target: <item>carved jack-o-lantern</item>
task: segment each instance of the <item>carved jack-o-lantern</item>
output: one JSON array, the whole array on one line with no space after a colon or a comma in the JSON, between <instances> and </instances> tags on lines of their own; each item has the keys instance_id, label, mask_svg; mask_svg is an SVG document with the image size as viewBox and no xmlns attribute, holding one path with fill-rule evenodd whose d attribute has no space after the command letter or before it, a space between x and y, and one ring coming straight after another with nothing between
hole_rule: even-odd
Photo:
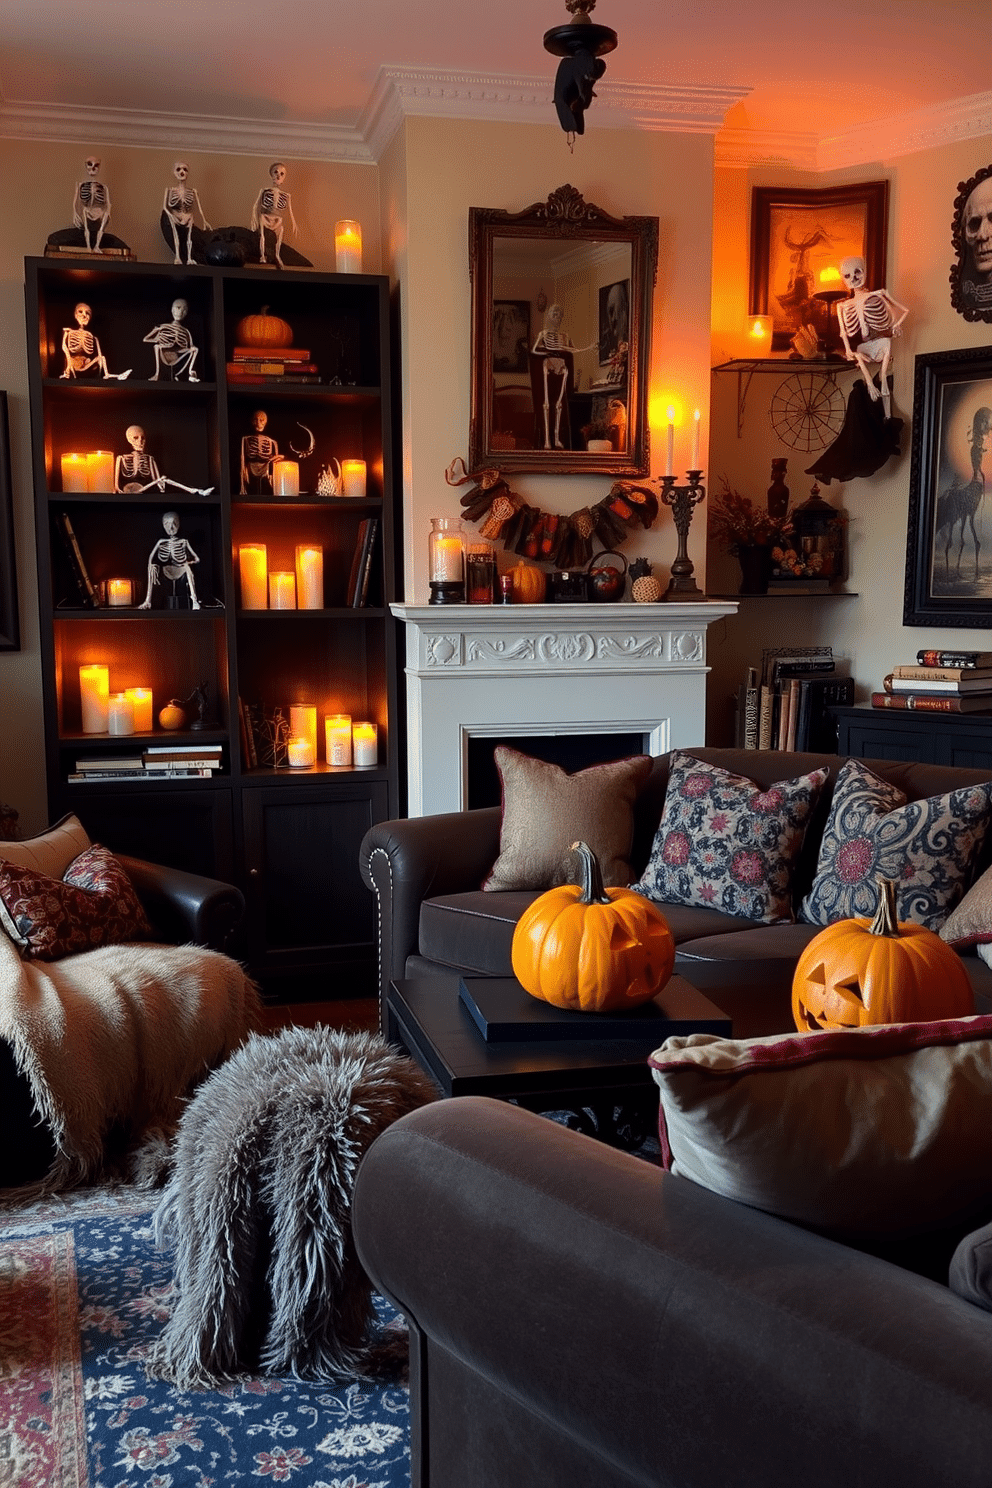
<instances>
[{"instance_id":1,"label":"carved jack-o-lantern","mask_svg":"<svg viewBox=\"0 0 992 1488\"><path fill-rule=\"evenodd\" d=\"M880 884L879 906L873 921L859 918L840 921L819 932L799 958L793 980L793 1017L800 1032L967 1016L974 1011L971 983L960 957L935 932L914 923L896 921L894 883L886 881Z\"/></svg>"}]
</instances>

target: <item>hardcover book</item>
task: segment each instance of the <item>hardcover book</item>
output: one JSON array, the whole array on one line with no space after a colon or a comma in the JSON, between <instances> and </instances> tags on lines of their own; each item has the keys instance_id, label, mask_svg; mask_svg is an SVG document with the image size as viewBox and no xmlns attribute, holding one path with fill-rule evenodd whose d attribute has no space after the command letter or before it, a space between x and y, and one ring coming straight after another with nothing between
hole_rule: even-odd
<instances>
[{"instance_id":1,"label":"hardcover book","mask_svg":"<svg viewBox=\"0 0 992 1488\"><path fill-rule=\"evenodd\" d=\"M517 1042L634 1039L657 1044L670 1035L703 1032L729 1037L732 1021L682 977L675 974L653 999L628 1010L611 1013L576 1012L557 1008L527 993L515 978L472 978L460 980L459 997L486 1042Z\"/></svg>"}]
</instances>

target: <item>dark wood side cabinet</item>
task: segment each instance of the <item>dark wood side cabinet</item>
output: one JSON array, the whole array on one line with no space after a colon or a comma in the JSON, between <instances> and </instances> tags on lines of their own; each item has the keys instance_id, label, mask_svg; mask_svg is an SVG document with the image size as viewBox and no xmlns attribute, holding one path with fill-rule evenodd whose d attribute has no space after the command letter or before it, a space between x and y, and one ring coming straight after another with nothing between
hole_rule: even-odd
<instances>
[{"instance_id":1,"label":"dark wood side cabinet","mask_svg":"<svg viewBox=\"0 0 992 1488\"><path fill-rule=\"evenodd\" d=\"M924 711L890 710L857 706L832 710L838 722L838 752L840 756L904 760L992 770L992 714L946 714Z\"/></svg>"},{"instance_id":2,"label":"dark wood side cabinet","mask_svg":"<svg viewBox=\"0 0 992 1488\"><path fill-rule=\"evenodd\" d=\"M397 590L397 514L391 442L394 410L390 363L388 280L382 276L105 262L31 257L25 267L48 792L51 818L74 810L94 838L113 848L239 883L249 900L241 952L254 973L286 995L343 992L373 992L375 932L371 897L359 878L358 845L369 824L401 813L398 634L388 607ZM299 545L321 550L323 586L310 594L312 608L250 608L241 587L241 547L264 544L263 574L295 574ZM128 735L84 732L79 667L96 663L108 668L110 694L146 687L152 692L152 728ZM143 772L78 780L79 761L140 760L148 747L220 745L218 767L203 777L148 778ZM242 440L259 432L258 411L281 457L298 462L300 495L275 495L265 479L242 486ZM265 740L294 704L316 708L316 762L299 768L265 761ZM378 726L378 761L362 768L327 762L324 719L343 713ZM170 511L194 554L195 609L183 575L148 588L148 564ZM198 350L192 378L157 357L148 333L172 322L177 299L188 307L180 319ZM76 326L82 303L111 377L96 368L65 377L64 331ZM139 425L166 488L109 476ZM365 494L329 494L322 471L348 459L365 461ZM258 369L235 365L245 322L264 313L258 327L278 345L257 348ZM364 597L356 603L353 567L369 523L376 523ZM63 467L63 455L107 451L85 478ZM157 720L162 707L175 697L186 703L184 724L167 732ZM111 579L131 580L131 603L112 605ZM281 358L289 327L293 357Z\"/></svg>"}]
</instances>

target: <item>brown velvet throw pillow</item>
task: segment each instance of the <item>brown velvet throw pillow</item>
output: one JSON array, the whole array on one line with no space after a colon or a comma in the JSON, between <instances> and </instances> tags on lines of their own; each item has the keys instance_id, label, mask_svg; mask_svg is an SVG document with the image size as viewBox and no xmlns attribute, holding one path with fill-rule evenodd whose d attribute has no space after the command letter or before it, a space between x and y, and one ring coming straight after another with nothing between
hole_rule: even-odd
<instances>
[{"instance_id":1,"label":"brown velvet throw pillow","mask_svg":"<svg viewBox=\"0 0 992 1488\"><path fill-rule=\"evenodd\" d=\"M482 888L489 891L545 889L576 880L579 860L568 850L575 840L585 841L599 859L605 886L623 886L630 882L631 872L628 860L633 836L633 805L637 792L652 769L652 758L643 755L595 766L569 775L556 765L532 758L505 746L498 746L493 754L502 784L502 817L499 856Z\"/></svg>"}]
</instances>

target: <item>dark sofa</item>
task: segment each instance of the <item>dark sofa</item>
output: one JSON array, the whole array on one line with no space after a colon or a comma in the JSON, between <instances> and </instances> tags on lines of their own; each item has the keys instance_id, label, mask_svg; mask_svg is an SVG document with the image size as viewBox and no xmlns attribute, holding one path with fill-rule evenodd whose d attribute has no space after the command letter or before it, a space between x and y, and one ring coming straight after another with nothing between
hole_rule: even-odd
<instances>
[{"instance_id":1,"label":"dark sofa","mask_svg":"<svg viewBox=\"0 0 992 1488\"><path fill-rule=\"evenodd\" d=\"M435 974L510 977L510 951L515 924L535 892L486 892L480 888L499 852L501 811L499 807L428 817L388 821L373 827L363 841L360 860L363 877L377 898L379 929L379 969L382 1006L391 979ZM742 1023L730 1007L737 1035L793 1028L788 993L790 969L817 929L803 924L756 925L708 907L662 906L677 945L677 970L703 988L723 982L729 974L756 997L773 998L760 1022ZM829 778L807 830L796 873L793 898L796 907L811 885L834 783L844 760L836 755L700 748L684 752L767 785L825 766ZM880 777L895 784L912 801L988 780L988 771L871 758L863 762ZM631 863L636 876L643 871L662 812L671 756L659 756L637 797ZM973 953L964 958L976 992L976 1011L992 1010L992 970ZM992 859L991 832L976 870L980 872ZM770 963L783 969L771 985Z\"/></svg>"},{"instance_id":2,"label":"dark sofa","mask_svg":"<svg viewBox=\"0 0 992 1488\"><path fill-rule=\"evenodd\" d=\"M992 1480L992 1317L924 1275L727 1199L531 1113L495 1101L469 1097L434 1104L397 1122L373 1144L360 1169L352 1210L358 1254L376 1284L406 1314L411 1334L411 1447L413 1488L747 1488L881 1488L986 1488Z\"/></svg>"}]
</instances>

